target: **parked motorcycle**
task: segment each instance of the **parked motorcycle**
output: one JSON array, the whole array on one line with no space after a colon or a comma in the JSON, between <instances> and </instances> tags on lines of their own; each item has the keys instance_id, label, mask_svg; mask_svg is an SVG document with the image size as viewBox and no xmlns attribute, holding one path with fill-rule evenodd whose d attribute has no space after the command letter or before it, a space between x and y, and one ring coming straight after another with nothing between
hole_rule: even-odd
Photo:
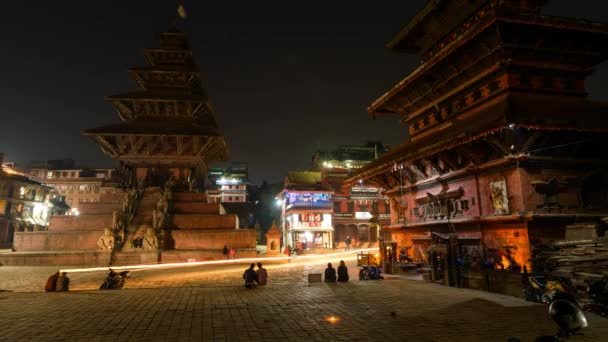
<instances>
[{"instance_id":1,"label":"parked motorcycle","mask_svg":"<svg viewBox=\"0 0 608 342\"><path fill-rule=\"evenodd\" d=\"M382 273L382 269L380 267L376 266L363 266L359 273L359 280L377 280L384 279L384 277L380 274Z\"/></svg>"},{"instance_id":2,"label":"parked motorcycle","mask_svg":"<svg viewBox=\"0 0 608 342\"><path fill-rule=\"evenodd\" d=\"M537 339L537 341L559 341L572 335L578 331L587 327L587 320L576 299L576 288L569 279L563 278L558 278L547 280L543 277L528 276L525 271L522 280L524 287L523 293L526 300L542 303L549 304L548 312L559 328L558 333L554 336L547 336L542 339Z\"/></svg>"},{"instance_id":3,"label":"parked motorcycle","mask_svg":"<svg viewBox=\"0 0 608 342\"><path fill-rule=\"evenodd\" d=\"M604 316L608 315L608 277L604 277L604 278L594 282L591 282L587 287L587 295L588 299L583 306L583 310L588 312L592 312L599 315Z\"/></svg>"},{"instance_id":4,"label":"parked motorcycle","mask_svg":"<svg viewBox=\"0 0 608 342\"><path fill-rule=\"evenodd\" d=\"M130 271L123 271L118 273L111 269L110 270L106 278L100 287L100 289L121 289L123 288L127 278L129 278Z\"/></svg>"}]
</instances>

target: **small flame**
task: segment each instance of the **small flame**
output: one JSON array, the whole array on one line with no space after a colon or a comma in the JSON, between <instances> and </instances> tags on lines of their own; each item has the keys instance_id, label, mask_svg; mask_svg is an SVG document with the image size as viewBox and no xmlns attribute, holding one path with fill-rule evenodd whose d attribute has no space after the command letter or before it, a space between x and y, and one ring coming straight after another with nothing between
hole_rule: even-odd
<instances>
[{"instance_id":1,"label":"small flame","mask_svg":"<svg viewBox=\"0 0 608 342\"><path fill-rule=\"evenodd\" d=\"M501 260L499 264L502 265L502 268L507 269L510 267L511 263L508 258L507 259L505 255L501 255Z\"/></svg>"}]
</instances>

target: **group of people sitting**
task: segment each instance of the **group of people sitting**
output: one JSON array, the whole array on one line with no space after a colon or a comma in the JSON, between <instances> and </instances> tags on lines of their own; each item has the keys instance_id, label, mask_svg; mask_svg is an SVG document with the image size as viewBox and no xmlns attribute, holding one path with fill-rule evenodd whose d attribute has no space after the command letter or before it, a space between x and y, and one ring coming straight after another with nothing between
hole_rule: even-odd
<instances>
[{"instance_id":1,"label":"group of people sitting","mask_svg":"<svg viewBox=\"0 0 608 342\"><path fill-rule=\"evenodd\" d=\"M245 284L245 288L252 289L256 288L258 284L259 285L266 285L268 276L266 269L262 267L262 263L257 263L258 268L256 272L255 268L255 264L253 262L248 269L244 271L243 277Z\"/></svg>"},{"instance_id":2,"label":"group of people sitting","mask_svg":"<svg viewBox=\"0 0 608 342\"><path fill-rule=\"evenodd\" d=\"M54 292L69 291L69 286L70 280L67 276L67 272L61 272L57 271L57 272L49 277L45 285L45 292Z\"/></svg>"},{"instance_id":3,"label":"group of people sitting","mask_svg":"<svg viewBox=\"0 0 608 342\"><path fill-rule=\"evenodd\" d=\"M332 268L332 263L328 263L327 267L325 270L325 277L324 282L348 282L349 278L348 272L348 268L342 259L339 266L337 270L337 278L336 275L336 269Z\"/></svg>"}]
</instances>

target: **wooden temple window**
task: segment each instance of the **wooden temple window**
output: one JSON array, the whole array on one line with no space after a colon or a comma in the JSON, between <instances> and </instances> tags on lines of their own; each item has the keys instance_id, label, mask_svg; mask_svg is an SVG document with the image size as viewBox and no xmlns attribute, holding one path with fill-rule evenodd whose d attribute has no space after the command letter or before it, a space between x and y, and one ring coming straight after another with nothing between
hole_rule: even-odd
<instances>
[{"instance_id":1,"label":"wooden temple window","mask_svg":"<svg viewBox=\"0 0 608 342\"><path fill-rule=\"evenodd\" d=\"M423 123L425 127L429 125L430 124L430 120L429 116L425 116L423 119Z\"/></svg>"},{"instance_id":2,"label":"wooden temple window","mask_svg":"<svg viewBox=\"0 0 608 342\"><path fill-rule=\"evenodd\" d=\"M414 131L416 131L420 129L420 125L418 121L416 121L415 123L414 121L413 127Z\"/></svg>"},{"instance_id":3,"label":"wooden temple window","mask_svg":"<svg viewBox=\"0 0 608 342\"><path fill-rule=\"evenodd\" d=\"M494 80L488 84L488 89L490 93L497 91L500 87L500 82L498 80Z\"/></svg>"},{"instance_id":4,"label":"wooden temple window","mask_svg":"<svg viewBox=\"0 0 608 342\"><path fill-rule=\"evenodd\" d=\"M483 98L481 89L477 89L472 93L472 97L474 101L477 101Z\"/></svg>"}]
</instances>

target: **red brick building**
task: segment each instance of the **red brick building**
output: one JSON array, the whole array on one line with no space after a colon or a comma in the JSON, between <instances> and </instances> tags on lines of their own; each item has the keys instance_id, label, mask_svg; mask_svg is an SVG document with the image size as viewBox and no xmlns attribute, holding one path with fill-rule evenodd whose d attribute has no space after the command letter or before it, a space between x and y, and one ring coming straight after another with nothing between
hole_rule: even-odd
<instances>
[{"instance_id":1,"label":"red brick building","mask_svg":"<svg viewBox=\"0 0 608 342\"><path fill-rule=\"evenodd\" d=\"M410 140L364 167L346 183L353 184L362 181L384 188L391 201L391 222L383 238L396 242L398 249L405 248L412 259L431 264L435 277L444 277L436 271L450 268L458 257L466 257L473 266L478 266L485 260L517 270L528 263L535 245L563 238L565 226L574 222L595 221L608 214L608 152L603 148L608 141L608 105L588 100L584 82L594 66L604 61L608 53L608 25L581 20L542 16L543 0L514 1L510 0L496 1L447 0L430 2L387 44L392 50L418 54L423 58L420 66L370 105L369 112L376 116L397 115L409 129Z\"/></svg>"}]
</instances>

